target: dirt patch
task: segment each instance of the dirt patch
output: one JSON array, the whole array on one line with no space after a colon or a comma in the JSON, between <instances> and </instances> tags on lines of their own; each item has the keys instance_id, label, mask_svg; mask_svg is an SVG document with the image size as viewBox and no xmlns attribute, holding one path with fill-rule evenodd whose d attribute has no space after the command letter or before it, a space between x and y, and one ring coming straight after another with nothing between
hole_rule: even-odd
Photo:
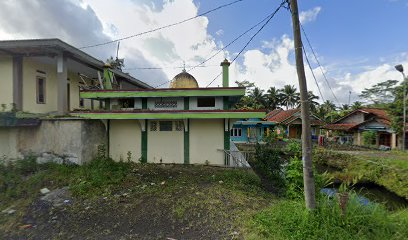
<instances>
[{"instance_id":1,"label":"dirt patch","mask_svg":"<svg viewBox=\"0 0 408 240\"><path fill-rule=\"evenodd\" d=\"M112 192L103 196L88 198L74 196L70 202L56 205L49 201L38 198L26 209L23 217L12 230L4 234L5 239L172 239L243 239L243 219L250 217L255 212L268 206L273 199L272 195L265 192L261 189L261 183L253 173L246 171L207 167L181 166L136 166L128 177ZM69 196L65 191L64 197Z\"/></svg>"}]
</instances>

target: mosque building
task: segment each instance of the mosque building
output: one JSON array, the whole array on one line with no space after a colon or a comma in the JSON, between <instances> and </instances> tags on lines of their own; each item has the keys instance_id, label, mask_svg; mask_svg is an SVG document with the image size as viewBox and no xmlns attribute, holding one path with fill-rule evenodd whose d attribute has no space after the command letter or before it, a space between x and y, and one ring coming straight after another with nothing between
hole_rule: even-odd
<instances>
[{"instance_id":1,"label":"mosque building","mask_svg":"<svg viewBox=\"0 0 408 240\"><path fill-rule=\"evenodd\" d=\"M105 110L97 110L72 112L71 115L87 119L98 119L106 121L109 134L108 147L110 156L114 159L126 159L130 156L133 161L154 163L200 164L223 165L229 165L226 155L230 149L230 131L235 121L245 118L265 118L265 112L254 110L237 110L232 108L245 93L245 88L239 87L229 87L229 62L225 59L221 64L223 71L223 86L210 88L199 87L196 79L184 69L171 80L169 88L144 89L108 90L83 90L79 93L81 98L101 101L105 102Z\"/></svg>"}]
</instances>

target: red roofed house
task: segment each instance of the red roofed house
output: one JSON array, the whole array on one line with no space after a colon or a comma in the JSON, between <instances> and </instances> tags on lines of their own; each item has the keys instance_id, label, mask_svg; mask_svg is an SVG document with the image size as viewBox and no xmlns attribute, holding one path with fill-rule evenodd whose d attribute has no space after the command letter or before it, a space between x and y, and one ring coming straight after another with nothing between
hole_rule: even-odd
<instances>
[{"instance_id":1,"label":"red roofed house","mask_svg":"<svg viewBox=\"0 0 408 240\"><path fill-rule=\"evenodd\" d=\"M287 137L292 138L301 138L302 127L301 114L301 109L290 109L288 110L276 109L268 113L266 117L267 121L273 122L277 125L285 126L286 130ZM311 116L312 138L317 138L320 133L320 127L325 123L313 114Z\"/></svg>"},{"instance_id":2,"label":"red roofed house","mask_svg":"<svg viewBox=\"0 0 408 240\"><path fill-rule=\"evenodd\" d=\"M348 136L352 142L356 145L363 145L362 133L365 131L373 131L377 132L377 137L375 145L378 147L382 145L390 147L393 149L398 147L398 141L402 140L399 139L396 133L392 130L391 125L391 120L387 113L384 109L372 108L362 108L355 110L345 116L330 124L325 125L324 128L330 130L341 132L344 136Z\"/></svg>"}]
</instances>

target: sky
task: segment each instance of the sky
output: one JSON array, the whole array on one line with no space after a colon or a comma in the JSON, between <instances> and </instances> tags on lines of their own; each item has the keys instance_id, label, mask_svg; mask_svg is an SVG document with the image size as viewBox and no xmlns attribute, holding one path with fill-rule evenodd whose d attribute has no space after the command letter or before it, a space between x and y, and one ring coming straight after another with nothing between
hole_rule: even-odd
<instances>
[{"instance_id":1,"label":"sky","mask_svg":"<svg viewBox=\"0 0 408 240\"><path fill-rule=\"evenodd\" d=\"M408 32L406 26L406 14L408 10L408 0L299 0L300 19L316 55L316 59L302 35L306 53L318 83L313 79L311 70L305 65L308 88L320 97L320 101L331 100L338 105L360 100L358 96L362 90L377 83L391 79L402 80L402 75L393 68L397 64L402 64L408 70ZM234 0L23 0L3 0L0 10L0 40L43 38L58 38L78 48L93 45L128 36L187 19ZM214 79L221 71L220 62L225 58L232 60L261 26L260 25L223 50L231 41L272 13L280 4L281 0L244 0L181 24L155 32L120 41L119 58L125 58L125 72L153 86L167 87L170 80L186 65L186 69L196 78L201 87L216 87L222 84L221 77ZM230 83L247 80L254 83L265 91L271 87L280 88L287 84L298 86L294 57L293 36L290 12L283 7L250 43L230 67ZM103 61L116 54L117 43L81 49ZM190 66L195 66L219 51L221 52L203 65L207 67L198 67L190 70ZM150 70L139 69L147 67L157 67L162 69ZM318 85L321 90L322 96L318 91Z\"/></svg>"}]
</instances>

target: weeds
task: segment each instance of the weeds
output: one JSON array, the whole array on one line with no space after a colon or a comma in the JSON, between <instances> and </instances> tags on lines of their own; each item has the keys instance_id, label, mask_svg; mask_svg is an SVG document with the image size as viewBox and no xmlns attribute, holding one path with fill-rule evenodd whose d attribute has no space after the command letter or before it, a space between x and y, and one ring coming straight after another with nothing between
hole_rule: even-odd
<instances>
[{"instance_id":1,"label":"weeds","mask_svg":"<svg viewBox=\"0 0 408 240\"><path fill-rule=\"evenodd\" d=\"M408 235L408 231L406 227L408 223L407 218L392 215L385 210L384 207L378 204L372 204L365 206L361 204L356 196L352 195L347 207L348 211L343 216L336 199L319 198L318 207L313 211L307 210L302 200L282 201L255 216L251 223L251 227L256 233L252 233L251 238L256 239L337 239L395 239L405 239Z\"/></svg>"}]
</instances>

